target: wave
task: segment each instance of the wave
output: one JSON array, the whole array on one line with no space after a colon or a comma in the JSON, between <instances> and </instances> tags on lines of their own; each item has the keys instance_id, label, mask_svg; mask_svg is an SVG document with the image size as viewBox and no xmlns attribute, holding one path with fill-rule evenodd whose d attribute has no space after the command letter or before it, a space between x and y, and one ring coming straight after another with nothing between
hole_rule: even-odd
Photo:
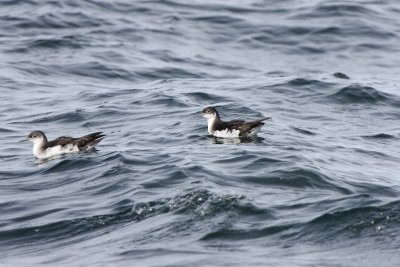
<instances>
[{"instance_id":1,"label":"wave","mask_svg":"<svg viewBox=\"0 0 400 267\"><path fill-rule=\"evenodd\" d=\"M291 188L311 188L315 189L333 191L338 192L344 194L349 194L353 192L345 184L341 184L341 182L334 179L315 170L305 168L295 167L290 168L286 166L285 168L273 170L269 171L266 175L262 176L257 176L253 177L251 176L244 178L245 181L255 183L262 185L271 187L271 186Z\"/></svg>"},{"instance_id":2,"label":"wave","mask_svg":"<svg viewBox=\"0 0 400 267\"><path fill-rule=\"evenodd\" d=\"M352 239L356 238L367 237L371 240L377 241L376 245L388 248L387 246L393 246L392 238L398 231L397 226L400 222L400 214L399 201L394 201L387 204L372 206L365 206L337 211L330 213L326 213L316 218L304 225L299 233L296 237L297 240L312 240L313 242L324 243L332 242L335 240ZM321 231L325 234L315 234Z\"/></svg>"},{"instance_id":3,"label":"wave","mask_svg":"<svg viewBox=\"0 0 400 267\"><path fill-rule=\"evenodd\" d=\"M340 72L337 72L332 75L335 77L341 79L346 79L346 80L350 79L350 77L344 73Z\"/></svg>"},{"instance_id":4,"label":"wave","mask_svg":"<svg viewBox=\"0 0 400 267\"><path fill-rule=\"evenodd\" d=\"M32 17L19 16L19 17L10 15L3 17L3 21L6 21L5 27L12 29L59 29L82 28L88 28L101 26L110 25L107 21L103 19L90 16L81 12L65 12L61 13L55 12L51 12Z\"/></svg>"},{"instance_id":5,"label":"wave","mask_svg":"<svg viewBox=\"0 0 400 267\"><path fill-rule=\"evenodd\" d=\"M185 78L204 78L211 77L204 73L199 74L198 72L191 71L187 68L169 67L164 67L162 68L154 68L139 70L135 71L135 75L136 75L143 79L147 79L152 80L156 79L160 80L178 78L180 79Z\"/></svg>"},{"instance_id":6,"label":"wave","mask_svg":"<svg viewBox=\"0 0 400 267\"><path fill-rule=\"evenodd\" d=\"M323 18L332 17L345 17L349 16L354 17L360 16L363 17L366 15L373 17L380 17L381 13L364 5L360 5L356 3L330 3L322 2L309 9L304 9L299 11L293 18L299 19L306 18L316 18L325 17Z\"/></svg>"},{"instance_id":7,"label":"wave","mask_svg":"<svg viewBox=\"0 0 400 267\"><path fill-rule=\"evenodd\" d=\"M188 100L194 103L199 104L208 105L212 105L219 102L221 103L225 102L229 102L229 98L221 96L217 94L202 92L192 92L188 93L184 93L183 96L187 98L188 98Z\"/></svg>"},{"instance_id":8,"label":"wave","mask_svg":"<svg viewBox=\"0 0 400 267\"><path fill-rule=\"evenodd\" d=\"M217 230L213 230L201 237L201 241L224 241L239 242L242 240L251 240L254 242L261 240L270 246L274 246L279 245L284 247L291 246L296 246L306 242L310 244L329 244L335 246L340 246L347 242L346 246L352 247L351 241L358 240L363 237L370 239L375 244L383 248L387 248L386 245L390 242L390 247L395 248L396 246L392 239L398 234L398 230L397 226L400 221L400 210L398 207L400 202L396 200L387 204L376 203L372 205L367 204L352 208L347 209L343 207L331 212L323 211L321 215L317 215L316 218L310 218L306 216L300 216L287 221L271 218L264 220L262 224L268 226L260 227L255 226L245 227L236 226L224 227Z\"/></svg>"},{"instance_id":9,"label":"wave","mask_svg":"<svg viewBox=\"0 0 400 267\"><path fill-rule=\"evenodd\" d=\"M341 103L364 103L375 104L387 102L392 98L389 94L379 91L373 87L360 85L361 84L352 84L352 85L345 87L341 89L337 92L329 96L331 98Z\"/></svg>"},{"instance_id":10,"label":"wave","mask_svg":"<svg viewBox=\"0 0 400 267\"><path fill-rule=\"evenodd\" d=\"M126 223L145 220L151 217L167 213L182 214L188 217L184 220L191 220L194 218L201 220L217 216L222 213L228 212L238 206L238 202L244 197L238 196L212 193L207 190L196 190L191 192L179 195L172 198L167 198L146 202L139 202L132 204L131 200L123 200L113 205L116 212L107 214L78 218L69 220L67 219L46 224L20 228L3 231L0 231L0 238L6 243L21 246L29 245L29 243L42 244L51 244L58 241L62 243L68 239L78 236L85 236L90 239L90 233L104 228L113 227ZM47 212L37 213L31 216L39 217L46 216ZM251 211L250 206L246 206L240 209L247 213ZM17 220L23 220L28 218L21 217ZM48 211L49 212L57 212L57 210ZM257 212L257 208L252 208Z\"/></svg>"},{"instance_id":11,"label":"wave","mask_svg":"<svg viewBox=\"0 0 400 267\"><path fill-rule=\"evenodd\" d=\"M370 135L366 135L362 136L363 138L368 139L395 139L399 138L394 135L392 135L384 133L380 133L378 134Z\"/></svg>"}]
</instances>

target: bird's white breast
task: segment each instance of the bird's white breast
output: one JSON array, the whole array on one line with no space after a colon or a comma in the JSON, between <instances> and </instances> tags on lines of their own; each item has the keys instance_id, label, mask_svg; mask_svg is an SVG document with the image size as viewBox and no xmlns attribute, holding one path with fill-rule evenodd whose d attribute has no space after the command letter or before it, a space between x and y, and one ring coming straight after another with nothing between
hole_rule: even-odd
<instances>
[{"instance_id":1,"label":"bird's white breast","mask_svg":"<svg viewBox=\"0 0 400 267\"><path fill-rule=\"evenodd\" d=\"M212 133L213 135L217 137L228 138L232 138L239 137L240 131L238 130L234 130L230 131L229 129L223 129L225 130L217 131L217 130Z\"/></svg>"},{"instance_id":2,"label":"bird's white breast","mask_svg":"<svg viewBox=\"0 0 400 267\"><path fill-rule=\"evenodd\" d=\"M60 145L56 146L47 148L43 150L36 150L36 152L34 147L34 155L38 158L46 158L58 155L69 153L74 153L79 152L79 148L78 147L71 144L66 145L62 146Z\"/></svg>"}]
</instances>

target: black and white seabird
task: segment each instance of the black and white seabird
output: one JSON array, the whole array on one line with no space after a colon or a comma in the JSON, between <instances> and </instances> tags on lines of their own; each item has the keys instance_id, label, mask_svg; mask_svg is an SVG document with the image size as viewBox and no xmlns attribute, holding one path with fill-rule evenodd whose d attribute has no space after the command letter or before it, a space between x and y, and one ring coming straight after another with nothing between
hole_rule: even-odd
<instances>
[{"instance_id":1,"label":"black and white seabird","mask_svg":"<svg viewBox=\"0 0 400 267\"><path fill-rule=\"evenodd\" d=\"M33 142L33 153L35 157L41 159L63 154L81 152L90 150L96 146L105 136L102 132L98 132L87 135L77 138L62 136L52 141L48 141L46 135L41 131L33 131L28 135L27 139L22 140L21 142L25 141L29 141Z\"/></svg>"},{"instance_id":2,"label":"black and white seabird","mask_svg":"<svg viewBox=\"0 0 400 267\"><path fill-rule=\"evenodd\" d=\"M228 138L247 137L252 137L256 136L260 129L264 125L263 121L264 121L272 118L268 117L254 121L234 120L226 122L221 120L218 111L213 107L205 107L202 112L202 116L206 118L208 122L208 130L209 134L218 137Z\"/></svg>"}]
</instances>

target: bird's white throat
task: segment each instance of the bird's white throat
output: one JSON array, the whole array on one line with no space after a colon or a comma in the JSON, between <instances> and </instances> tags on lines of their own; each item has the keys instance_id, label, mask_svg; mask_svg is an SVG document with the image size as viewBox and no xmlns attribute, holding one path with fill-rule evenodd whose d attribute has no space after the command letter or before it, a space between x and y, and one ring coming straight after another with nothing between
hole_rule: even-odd
<instances>
[{"instance_id":1,"label":"bird's white throat","mask_svg":"<svg viewBox=\"0 0 400 267\"><path fill-rule=\"evenodd\" d=\"M207 118L208 126L208 131L211 136L213 133L213 126L217 118L217 117L215 114L211 116L204 116Z\"/></svg>"},{"instance_id":2,"label":"bird's white throat","mask_svg":"<svg viewBox=\"0 0 400 267\"><path fill-rule=\"evenodd\" d=\"M33 153L36 157L40 157L41 153L42 155L44 151L43 152L44 140L42 139L38 140L33 140Z\"/></svg>"}]
</instances>

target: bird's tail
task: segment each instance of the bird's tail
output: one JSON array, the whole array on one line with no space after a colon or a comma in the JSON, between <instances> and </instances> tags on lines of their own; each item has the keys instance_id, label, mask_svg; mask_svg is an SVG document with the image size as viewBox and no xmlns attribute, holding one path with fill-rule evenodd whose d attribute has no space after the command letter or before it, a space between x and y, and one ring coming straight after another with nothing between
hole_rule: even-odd
<instances>
[{"instance_id":1,"label":"bird's tail","mask_svg":"<svg viewBox=\"0 0 400 267\"><path fill-rule=\"evenodd\" d=\"M271 120L273 119L270 117L266 117L258 120L255 120L254 123L257 124L264 125L264 122L262 121Z\"/></svg>"},{"instance_id":2,"label":"bird's tail","mask_svg":"<svg viewBox=\"0 0 400 267\"><path fill-rule=\"evenodd\" d=\"M86 150L88 150L94 148L98 143L104 139L106 135L101 132L97 132L90 134L83 137L82 138L83 140L87 140L86 145L85 144Z\"/></svg>"},{"instance_id":3,"label":"bird's tail","mask_svg":"<svg viewBox=\"0 0 400 267\"><path fill-rule=\"evenodd\" d=\"M96 133L92 133L83 137L87 138L94 139L104 138L106 135L102 133L104 132L94 132Z\"/></svg>"},{"instance_id":4,"label":"bird's tail","mask_svg":"<svg viewBox=\"0 0 400 267\"><path fill-rule=\"evenodd\" d=\"M272 120L272 118L270 117L266 117L257 121L261 122L267 120Z\"/></svg>"}]
</instances>

